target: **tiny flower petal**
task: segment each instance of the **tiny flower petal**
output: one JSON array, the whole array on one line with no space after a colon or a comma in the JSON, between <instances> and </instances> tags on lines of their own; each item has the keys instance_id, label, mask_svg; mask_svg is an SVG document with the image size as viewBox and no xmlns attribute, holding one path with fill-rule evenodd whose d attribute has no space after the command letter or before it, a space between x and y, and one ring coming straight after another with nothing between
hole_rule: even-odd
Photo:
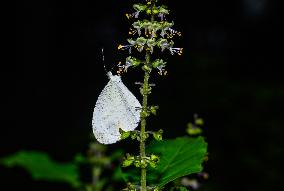
<instances>
[{"instance_id":1,"label":"tiny flower petal","mask_svg":"<svg viewBox=\"0 0 284 191\"><path fill-rule=\"evenodd\" d=\"M178 55L182 55L183 52L183 48L171 48L173 47L169 48L170 51L173 56L176 52Z\"/></svg>"}]
</instances>

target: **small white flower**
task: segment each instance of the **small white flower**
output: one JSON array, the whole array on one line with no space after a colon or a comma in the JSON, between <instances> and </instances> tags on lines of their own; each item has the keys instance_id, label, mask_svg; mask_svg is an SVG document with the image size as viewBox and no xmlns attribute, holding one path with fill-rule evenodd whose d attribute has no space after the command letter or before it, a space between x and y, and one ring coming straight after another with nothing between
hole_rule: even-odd
<instances>
[{"instance_id":1,"label":"small white flower","mask_svg":"<svg viewBox=\"0 0 284 191\"><path fill-rule=\"evenodd\" d=\"M162 13L159 13L158 16L161 20L162 22L164 20L164 16L166 16Z\"/></svg>"},{"instance_id":2,"label":"small white flower","mask_svg":"<svg viewBox=\"0 0 284 191\"><path fill-rule=\"evenodd\" d=\"M132 63L130 61L126 60L126 62L124 66L124 71L127 72L127 70L131 65L132 67Z\"/></svg>"},{"instance_id":3,"label":"small white flower","mask_svg":"<svg viewBox=\"0 0 284 191\"><path fill-rule=\"evenodd\" d=\"M137 30L139 36L141 36L141 29L139 27Z\"/></svg>"},{"instance_id":4,"label":"small white flower","mask_svg":"<svg viewBox=\"0 0 284 191\"><path fill-rule=\"evenodd\" d=\"M184 48L174 48L170 47L169 49L172 55L174 55L176 52L178 55L182 55L183 49Z\"/></svg>"},{"instance_id":5,"label":"small white flower","mask_svg":"<svg viewBox=\"0 0 284 191\"><path fill-rule=\"evenodd\" d=\"M131 54L131 50L133 45L119 45L118 47L119 51L121 48L121 50L125 50L129 49L129 54Z\"/></svg>"},{"instance_id":6,"label":"small white flower","mask_svg":"<svg viewBox=\"0 0 284 191\"><path fill-rule=\"evenodd\" d=\"M140 21L135 22L133 23L133 27L137 30L139 37L141 34L141 28L143 27L143 23Z\"/></svg>"},{"instance_id":7,"label":"small white flower","mask_svg":"<svg viewBox=\"0 0 284 191\"><path fill-rule=\"evenodd\" d=\"M169 14L169 9L168 11L165 7L161 6L160 8L159 6L159 12L158 17L162 19L160 20L163 21L165 16L165 15Z\"/></svg>"},{"instance_id":8,"label":"small white flower","mask_svg":"<svg viewBox=\"0 0 284 191\"><path fill-rule=\"evenodd\" d=\"M159 29L160 31L160 24L158 22L154 22L154 24L153 22L150 29L149 29L151 32L151 38L157 37L156 36L156 34Z\"/></svg>"},{"instance_id":9,"label":"small white flower","mask_svg":"<svg viewBox=\"0 0 284 191\"><path fill-rule=\"evenodd\" d=\"M164 38L165 32L166 31L162 30L161 31L160 35Z\"/></svg>"},{"instance_id":10,"label":"small white flower","mask_svg":"<svg viewBox=\"0 0 284 191\"><path fill-rule=\"evenodd\" d=\"M145 47L141 45L137 45L135 46L138 51L141 52L142 52L144 48Z\"/></svg>"},{"instance_id":11,"label":"small white flower","mask_svg":"<svg viewBox=\"0 0 284 191\"><path fill-rule=\"evenodd\" d=\"M151 54L153 53L154 47L157 43L155 39L148 39L147 42L147 46L150 50Z\"/></svg>"},{"instance_id":12,"label":"small white flower","mask_svg":"<svg viewBox=\"0 0 284 191\"><path fill-rule=\"evenodd\" d=\"M135 35L138 31L134 29L130 28L129 33L131 35Z\"/></svg>"},{"instance_id":13,"label":"small white flower","mask_svg":"<svg viewBox=\"0 0 284 191\"><path fill-rule=\"evenodd\" d=\"M161 23L162 26L160 35L164 38L164 35L167 34L167 30L169 30L174 24L172 21L171 23L167 22L164 21L162 22Z\"/></svg>"},{"instance_id":14,"label":"small white flower","mask_svg":"<svg viewBox=\"0 0 284 191\"><path fill-rule=\"evenodd\" d=\"M135 42L134 40L135 46L135 47L139 52L143 51L145 45L147 41L145 38L141 37L139 38L137 38Z\"/></svg>"},{"instance_id":15,"label":"small white flower","mask_svg":"<svg viewBox=\"0 0 284 191\"><path fill-rule=\"evenodd\" d=\"M159 69L158 74L161 75L167 75L167 71L165 69L165 65L163 64L157 67L158 71Z\"/></svg>"},{"instance_id":16,"label":"small white flower","mask_svg":"<svg viewBox=\"0 0 284 191\"><path fill-rule=\"evenodd\" d=\"M171 38L175 35L181 36L181 32L179 32L171 28L170 28L167 30L171 33L167 33L168 38Z\"/></svg>"},{"instance_id":17,"label":"small white flower","mask_svg":"<svg viewBox=\"0 0 284 191\"><path fill-rule=\"evenodd\" d=\"M140 13L140 11L136 11L136 12L129 14L125 14L128 19L133 18L138 18Z\"/></svg>"},{"instance_id":18,"label":"small white flower","mask_svg":"<svg viewBox=\"0 0 284 191\"><path fill-rule=\"evenodd\" d=\"M158 45L161 49L162 53L165 49L168 49L172 47L174 43L173 41L169 42L165 39L161 39L158 43Z\"/></svg>"},{"instance_id":19,"label":"small white flower","mask_svg":"<svg viewBox=\"0 0 284 191\"><path fill-rule=\"evenodd\" d=\"M169 47L169 46L168 42L163 42L159 45L161 46L161 51L163 52L165 49Z\"/></svg>"}]
</instances>

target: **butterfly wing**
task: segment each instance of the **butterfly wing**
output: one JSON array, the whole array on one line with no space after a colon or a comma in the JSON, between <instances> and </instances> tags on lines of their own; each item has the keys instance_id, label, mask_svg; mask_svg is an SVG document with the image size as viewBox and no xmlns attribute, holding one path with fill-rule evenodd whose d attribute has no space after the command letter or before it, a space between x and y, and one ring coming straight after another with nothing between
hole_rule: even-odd
<instances>
[{"instance_id":1,"label":"butterfly wing","mask_svg":"<svg viewBox=\"0 0 284 191\"><path fill-rule=\"evenodd\" d=\"M138 101L135 97L120 80L119 82L110 80L103 90L99 96L94 110L92 123L93 127L93 131L96 138L100 143L107 144L111 144L116 142L120 140L119 128L125 131L132 131L138 126L140 118L140 111L135 108L138 107L142 107Z\"/></svg>"},{"instance_id":2,"label":"butterfly wing","mask_svg":"<svg viewBox=\"0 0 284 191\"><path fill-rule=\"evenodd\" d=\"M122 97L126 98L124 100L127 111L129 114L129 116L131 116L129 120L131 120L131 123L136 124L136 126L134 129L133 126L127 126L122 130L128 131L132 131L136 128L140 121L140 115L141 109L142 107L140 103L137 99L122 82L121 83L117 83L117 85L120 90L121 95L123 95Z\"/></svg>"}]
</instances>

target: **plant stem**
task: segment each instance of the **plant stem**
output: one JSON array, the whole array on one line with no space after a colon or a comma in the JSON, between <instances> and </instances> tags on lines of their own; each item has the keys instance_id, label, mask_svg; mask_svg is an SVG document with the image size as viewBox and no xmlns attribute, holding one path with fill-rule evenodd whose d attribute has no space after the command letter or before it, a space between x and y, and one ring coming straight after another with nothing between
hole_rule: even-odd
<instances>
[{"instance_id":1,"label":"plant stem","mask_svg":"<svg viewBox=\"0 0 284 191\"><path fill-rule=\"evenodd\" d=\"M147 104L149 92L149 83L150 71L146 70L145 72L143 86L143 100L142 109L142 113L146 113L147 111ZM146 116L142 115L141 119L141 123L140 138L141 138L140 143L140 154L141 160L145 158L146 156L145 149L145 145L146 133L145 135L146 127ZM146 167L141 167L141 191L146 191L147 186L146 179ZM150 63L150 54L147 50L146 57L146 65L149 65Z\"/></svg>"},{"instance_id":2,"label":"plant stem","mask_svg":"<svg viewBox=\"0 0 284 191\"><path fill-rule=\"evenodd\" d=\"M148 98L149 93L150 95L149 86L149 81L151 69L150 70L145 70L144 80L143 85L143 92L142 97L143 95L142 111L143 113L147 113L147 109L148 105L147 106ZM146 116L144 115L142 115L141 120L140 139L140 155L141 159L144 159L146 156L145 146L146 132L145 134L146 128ZM141 191L147 191L147 183L146 179L147 171L146 167L142 166L141 169ZM150 57L151 53L148 51L146 51L145 61L145 65L150 67L151 68ZM154 15L151 15L151 20L153 23L154 19ZM151 9L152 9L154 5L153 4Z\"/></svg>"}]
</instances>

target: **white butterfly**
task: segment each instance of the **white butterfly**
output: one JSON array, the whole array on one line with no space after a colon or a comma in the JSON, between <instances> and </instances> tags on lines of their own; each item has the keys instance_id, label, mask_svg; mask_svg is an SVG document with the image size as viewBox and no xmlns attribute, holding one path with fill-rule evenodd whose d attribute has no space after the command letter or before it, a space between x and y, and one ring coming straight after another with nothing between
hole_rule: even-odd
<instances>
[{"instance_id":1,"label":"white butterfly","mask_svg":"<svg viewBox=\"0 0 284 191\"><path fill-rule=\"evenodd\" d=\"M128 89L123 83L120 76L114 75L110 72L108 72L109 81L99 96L94 109L93 118L92 122L93 132L96 138L100 143L107 144L111 144L116 142L120 140L120 136L119 127L124 131L132 131L138 126L140 119L140 111L141 105L137 99Z\"/></svg>"}]
</instances>

